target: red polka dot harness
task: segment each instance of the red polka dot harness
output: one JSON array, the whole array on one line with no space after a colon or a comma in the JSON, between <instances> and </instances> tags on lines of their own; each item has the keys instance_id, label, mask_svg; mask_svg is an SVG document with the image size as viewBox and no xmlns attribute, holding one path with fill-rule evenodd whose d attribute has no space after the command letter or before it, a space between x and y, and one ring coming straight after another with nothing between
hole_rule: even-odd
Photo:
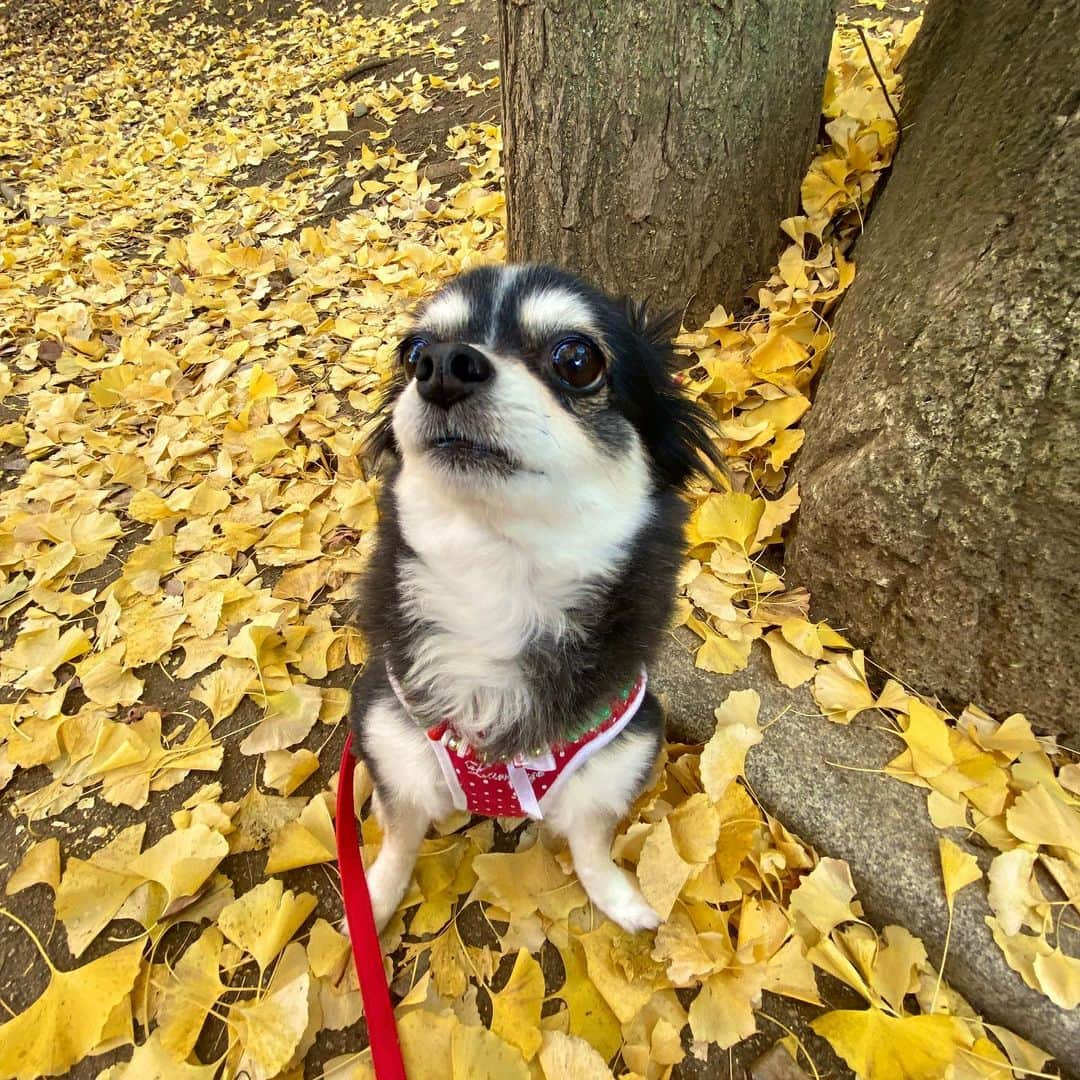
<instances>
[{"instance_id":1,"label":"red polka dot harness","mask_svg":"<svg viewBox=\"0 0 1080 1080\"><path fill-rule=\"evenodd\" d=\"M574 741L555 745L545 751L530 756L520 755L511 762L483 762L473 748L456 733L450 720L444 720L427 730L428 739L450 791L455 807L480 816L543 818L543 808L581 765L618 735L637 713L646 692L647 676L643 668L636 680L604 708L596 723ZM402 688L388 667L389 681L403 708L412 715Z\"/></svg>"}]
</instances>

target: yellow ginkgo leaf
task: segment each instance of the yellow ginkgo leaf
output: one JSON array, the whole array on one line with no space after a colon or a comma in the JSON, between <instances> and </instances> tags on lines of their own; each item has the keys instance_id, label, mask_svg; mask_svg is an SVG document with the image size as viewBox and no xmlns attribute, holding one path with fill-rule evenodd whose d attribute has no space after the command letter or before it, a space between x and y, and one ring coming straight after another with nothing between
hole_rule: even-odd
<instances>
[{"instance_id":1,"label":"yellow ginkgo leaf","mask_svg":"<svg viewBox=\"0 0 1080 1080\"><path fill-rule=\"evenodd\" d=\"M757 550L769 543L771 538L795 514L800 505L799 485L795 483L777 500L767 501L758 523L752 550Z\"/></svg>"},{"instance_id":2,"label":"yellow ginkgo leaf","mask_svg":"<svg viewBox=\"0 0 1080 1080\"><path fill-rule=\"evenodd\" d=\"M566 1005L569 1016L569 1033L586 1041L608 1061L618 1050L622 1040L619 1021L596 986L588 976L582 944L570 937L559 949L565 973L565 981L555 993Z\"/></svg>"},{"instance_id":3,"label":"yellow ginkgo leaf","mask_svg":"<svg viewBox=\"0 0 1080 1080\"><path fill-rule=\"evenodd\" d=\"M1061 848L1080 857L1080 810L1055 798L1046 785L1039 783L1022 792L1006 813L1006 821L1009 829L1019 840L1034 844Z\"/></svg>"},{"instance_id":4,"label":"yellow ginkgo leaf","mask_svg":"<svg viewBox=\"0 0 1080 1080\"><path fill-rule=\"evenodd\" d=\"M933 823L938 829L959 828L969 828L967 801L952 799L938 791L934 790L930 792L927 798L927 807L929 815Z\"/></svg>"},{"instance_id":5,"label":"yellow ginkgo leaf","mask_svg":"<svg viewBox=\"0 0 1080 1080\"><path fill-rule=\"evenodd\" d=\"M105 707L128 706L137 702L143 691L143 682L123 667L122 658L126 647L124 642L119 642L100 652L89 655L76 668L84 692L91 701Z\"/></svg>"},{"instance_id":6,"label":"yellow ginkgo leaf","mask_svg":"<svg viewBox=\"0 0 1080 1080\"><path fill-rule=\"evenodd\" d=\"M241 753L251 755L288 748L304 739L319 718L322 702L322 694L319 687L307 684L297 683L281 694L272 695L267 701L267 711L260 722L239 745Z\"/></svg>"},{"instance_id":7,"label":"yellow ginkgo leaf","mask_svg":"<svg viewBox=\"0 0 1080 1080\"><path fill-rule=\"evenodd\" d=\"M229 847L232 854L253 850L261 850L269 846L272 839L283 825L299 816L306 804L304 798L267 795L260 791L257 785L253 785L240 801L231 819L236 831L229 834Z\"/></svg>"},{"instance_id":8,"label":"yellow ginkgo leaf","mask_svg":"<svg viewBox=\"0 0 1080 1080\"><path fill-rule=\"evenodd\" d=\"M629 1022L645 1005L657 990L669 986L663 965L651 957L652 945L650 936L643 934L630 935L610 921L605 921L596 929L579 937L585 952L588 976L617 1018L623 1023Z\"/></svg>"},{"instance_id":9,"label":"yellow ginkgo leaf","mask_svg":"<svg viewBox=\"0 0 1080 1080\"><path fill-rule=\"evenodd\" d=\"M286 750L273 750L264 754L263 783L283 796L289 796L309 777L319 769L319 758L308 748L302 748L294 752Z\"/></svg>"},{"instance_id":10,"label":"yellow ginkgo leaf","mask_svg":"<svg viewBox=\"0 0 1080 1080\"><path fill-rule=\"evenodd\" d=\"M130 1030L130 1011L125 1002L135 983L142 962L143 942L138 941L109 953L72 971L64 972L53 969L50 983L42 995L26 1010L0 1026L0 1074L22 1080L34 1080L39 1076L64 1075L103 1042L115 1011L127 1009L127 1025Z\"/></svg>"},{"instance_id":11,"label":"yellow ginkgo leaf","mask_svg":"<svg viewBox=\"0 0 1080 1080\"><path fill-rule=\"evenodd\" d=\"M966 852L955 843L942 836L939 840L939 853L947 903L951 911L956 894L965 887L981 878L982 874L975 856Z\"/></svg>"},{"instance_id":12,"label":"yellow ginkgo leaf","mask_svg":"<svg viewBox=\"0 0 1080 1080\"><path fill-rule=\"evenodd\" d=\"M584 900L584 895L553 855L541 842L536 842L523 851L508 853L487 853L476 856L473 861L473 869L478 879L476 895L489 900L507 911L513 921L525 919L550 902L559 900L568 892L578 907Z\"/></svg>"},{"instance_id":13,"label":"yellow ginkgo leaf","mask_svg":"<svg viewBox=\"0 0 1080 1080\"><path fill-rule=\"evenodd\" d=\"M1037 852L1021 846L1009 851L998 854L991 863L987 873L988 881L988 901L1004 932L1010 935L1019 933L1025 925L1037 930L1039 921L1038 910L1039 902L1033 894L1031 886Z\"/></svg>"},{"instance_id":14,"label":"yellow ginkgo leaf","mask_svg":"<svg viewBox=\"0 0 1080 1080\"><path fill-rule=\"evenodd\" d=\"M34 884L46 884L55 891L60 884L60 849L58 840L54 837L49 837L34 844L27 850L18 866L8 879L5 888L5 893L10 896Z\"/></svg>"},{"instance_id":15,"label":"yellow ginkgo leaf","mask_svg":"<svg viewBox=\"0 0 1080 1080\"><path fill-rule=\"evenodd\" d=\"M710 541L728 540L739 550L748 551L758 528L765 506L765 501L743 493L729 492L710 495L695 511L687 528L691 547Z\"/></svg>"},{"instance_id":16,"label":"yellow ginkgo leaf","mask_svg":"<svg viewBox=\"0 0 1080 1080\"><path fill-rule=\"evenodd\" d=\"M192 698L206 705L210 710L215 724L232 715L249 689L258 685L258 674L253 664L233 660L226 662L219 668L204 677L190 694Z\"/></svg>"},{"instance_id":17,"label":"yellow ginkgo leaf","mask_svg":"<svg viewBox=\"0 0 1080 1080\"><path fill-rule=\"evenodd\" d=\"M804 266L804 256L800 245L794 244L787 247L781 255L778 262L778 267L780 275L787 285L804 290L809 287L809 279L806 274Z\"/></svg>"},{"instance_id":18,"label":"yellow ginkgo leaf","mask_svg":"<svg viewBox=\"0 0 1080 1080\"><path fill-rule=\"evenodd\" d=\"M921 942L901 926L887 926L883 933L885 944L878 952L869 977L871 987L884 998L898 1014L903 1014L905 997L918 989L920 973L927 968L927 953Z\"/></svg>"},{"instance_id":19,"label":"yellow ginkgo leaf","mask_svg":"<svg viewBox=\"0 0 1080 1080\"><path fill-rule=\"evenodd\" d=\"M841 1010L831 1012L810 1022L813 1030L825 1039L859 1076L879 1080L940 1080L956 1057L958 1047L966 1046L965 1035L957 1019L944 1015L891 1017L876 1008L861 1011Z\"/></svg>"},{"instance_id":20,"label":"yellow ginkgo leaf","mask_svg":"<svg viewBox=\"0 0 1080 1080\"><path fill-rule=\"evenodd\" d=\"M452 1080L529 1080L530 1074L528 1066L517 1048L483 1026L459 1024L452 1032L450 1066Z\"/></svg>"},{"instance_id":21,"label":"yellow ginkgo leaf","mask_svg":"<svg viewBox=\"0 0 1080 1080\"><path fill-rule=\"evenodd\" d=\"M428 954L431 974L438 992L447 999L459 998L467 991L469 980L469 959L465 946L455 928L451 926L431 943Z\"/></svg>"},{"instance_id":22,"label":"yellow ginkgo leaf","mask_svg":"<svg viewBox=\"0 0 1080 1080\"><path fill-rule=\"evenodd\" d=\"M1060 1008L1066 1010L1075 1010L1080 1004L1080 958L1065 954L1060 947L1056 947L1048 953L1036 956L1033 962L1033 969L1041 990Z\"/></svg>"},{"instance_id":23,"label":"yellow ginkgo leaf","mask_svg":"<svg viewBox=\"0 0 1080 1080\"><path fill-rule=\"evenodd\" d=\"M814 676L817 665L817 661L803 653L789 643L778 629L765 634L764 639L770 650L770 654L777 677L783 685L794 688L802 685Z\"/></svg>"},{"instance_id":24,"label":"yellow ginkgo leaf","mask_svg":"<svg viewBox=\"0 0 1080 1080\"><path fill-rule=\"evenodd\" d=\"M138 855L145 829L145 824L137 824L124 830L87 860L69 858L56 894L55 905L56 917L64 924L69 948L73 956L78 957L115 916L132 892L147 880L131 866Z\"/></svg>"},{"instance_id":25,"label":"yellow ginkgo leaf","mask_svg":"<svg viewBox=\"0 0 1080 1080\"><path fill-rule=\"evenodd\" d=\"M223 858L229 853L229 844L221 834L203 824L197 823L168 834L133 860L131 870L145 879L155 882L164 893L162 914L169 914L169 908L197 895Z\"/></svg>"},{"instance_id":26,"label":"yellow ginkgo leaf","mask_svg":"<svg viewBox=\"0 0 1080 1080\"><path fill-rule=\"evenodd\" d=\"M509 980L503 989L491 994L492 1011L491 1030L502 1039L516 1047L527 1061L532 1059L541 1045L540 1020L541 1009L545 994L544 975L537 961L523 949L518 952Z\"/></svg>"},{"instance_id":27,"label":"yellow ginkgo leaf","mask_svg":"<svg viewBox=\"0 0 1080 1080\"><path fill-rule=\"evenodd\" d=\"M940 713L916 698L911 698L909 702L908 723L901 736L907 744L911 753L912 766L916 774L926 779L931 779L946 771L955 761L949 738L949 729Z\"/></svg>"},{"instance_id":28,"label":"yellow ginkgo leaf","mask_svg":"<svg viewBox=\"0 0 1080 1080\"><path fill-rule=\"evenodd\" d=\"M292 890L285 891L279 878L270 878L251 889L225 908L219 916L218 925L228 940L252 955L261 970L265 970L316 907L316 897L308 893L293 894Z\"/></svg>"},{"instance_id":29,"label":"yellow ginkgo leaf","mask_svg":"<svg viewBox=\"0 0 1080 1080\"><path fill-rule=\"evenodd\" d=\"M256 401L265 398L271 398L276 396L278 392L277 382L273 375L265 371L260 364L255 364L251 371L247 387L249 400Z\"/></svg>"},{"instance_id":30,"label":"yellow ginkgo leaf","mask_svg":"<svg viewBox=\"0 0 1080 1080\"><path fill-rule=\"evenodd\" d=\"M707 794L699 792L692 795L674 809L665 819L670 828L675 850L690 864L703 864L715 855L721 829L721 817L716 805Z\"/></svg>"},{"instance_id":31,"label":"yellow ginkgo leaf","mask_svg":"<svg viewBox=\"0 0 1080 1080\"><path fill-rule=\"evenodd\" d=\"M542 1044L538 1058L545 1080L612 1080L613 1074L599 1053L583 1039L554 1030L543 1031Z\"/></svg>"},{"instance_id":32,"label":"yellow ginkgo leaf","mask_svg":"<svg viewBox=\"0 0 1080 1080\"><path fill-rule=\"evenodd\" d=\"M162 1047L177 1062L185 1061L193 1051L208 1014L227 989L220 979L221 952L224 943L221 931L209 926L183 954L170 971L169 979L162 989L162 1000L157 1016L156 1034Z\"/></svg>"},{"instance_id":33,"label":"yellow ginkgo leaf","mask_svg":"<svg viewBox=\"0 0 1080 1080\"><path fill-rule=\"evenodd\" d=\"M446 1080L450 1072L453 1034L460 1025L460 1021L451 1013L435 1013L419 1008L408 1012L398 1020L397 1025L404 1067L409 1080ZM374 1079L373 1071L367 1075Z\"/></svg>"},{"instance_id":34,"label":"yellow ginkgo leaf","mask_svg":"<svg viewBox=\"0 0 1080 1080\"><path fill-rule=\"evenodd\" d=\"M811 945L830 934L834 928L842 923L860 918L862 914L861 907L855 899L855 889L848 863L832 858L822 858L811 872L805 876L790 896L789 909L797 931Z\"/></svg>"},{"instance_id":35,"label":"yellow ginkgo leaf","mask_svg":"<svg viewBox=\"0 0 1080 1080\"><path fill-rule=\"evenodd\" d=\"M705 569L687 587L688 594L694 606L722 619L734 620L739 617L732 600L738 590L736 586L721 582L711 573Z\"/></svg>"},{"instance_id":36,"label":"yellow ginkgo leaf","mask_svg":"<svg viewBox=\"0 0 1080 1080\"><path fill-rule=\"evenodd\" d=\"M863 652L857 649L851 656L842 656L820 666L817 670L813 686L813 696L829 720L845 724L850 723L860 712L874 707L875 700L866 680Z\"/></svg>"},{"instance_id":37,"label":"yellow ginkgo leaf","mask_svg":"<svg viewBox=\"0 0 1080 1080\"><path fill-rule=\"evenodd\" d=\"M1060 1008L1071 1010L1080 1006L1080 959L1065 954L1060 947L1051 947L1045 937L1024 933L1006 934L996 918L986 917L986 923L991 929L995 941L1004 954L1008 965L1020 975L1030 987L1046 995Z\"/></svg>"},{"instance_id":38,"label":"yellow ginkgo leaf","mask_svg":"<svg viewBox=\"0 0 1080 1080\"><path fill-rule=\"evenodd\" d=\"M757 1030L753 1010L760 1002L761 992L766 976L765 964L751 967L736 967L708 976L689 1009L689 1023L694 1038L726 1049L751 1036Z\"/></svg>"},{"instance_id":39,"label":"yellow ginkgo leaf","mask_svg":"<svg viewBox=\"0 0 1080 1080\"><path fill-rule=\"evenodd\" d=\"M308 962L313 975L318 978L331 976L336 978L349 960L351 953L349 938L339 932L325 919L319 918L313 923L308 941L307 952Z\"/></svg>"},{"instance_id":40,"label":"yellow ginkgo leaf","mask_svg":"<svg viewBox=\"0 0 1080 1080\"><path fill-rule=\"evenodd\" d=\"M232 1003L228 1015L229 1027L242 1053L236 1069L236 1075L275 1077L289 1064L308 1026L310 975L305 971L281 985L251 999Z\"/></svg>"},{"instance_id":41,"label":"yellow ginkgo leaf","mask_svg":"<svg viewBox=\"0 0 1080 1080\"><path fill-rule=\"evenodd\" d=\"M163 1046L159 1031L153 1031L145 1043L136 1047L133 1056L126 1062L115 1065L99 1074L97 1080L213 1080L218 1070L218 1064L200 1065L177 1059Z\"/></svg>"},{"instance_id":42,"label":"yellow ginkgo leaf","mask_svg":"<svg viewBox=\"0 0 1080 1080\"><path fill-rule=\"evenodd\" d=\"M995 731L978 734L978 741L984 748L1002 753L1011 761L1025 753L1038 752L1043 748L1034 734L1028 721L1022 714L1013 714L1006 718Z\"/></svg>"},{"instance_id":43,"label":"yellow ginkgo leaf","mask_svg":"<svg viewBox=\"0 0 1080 1080\"><path fill-rule=\"evenodd\" d=\"M682 889L695 867L681 856L675 846L669 822L666 818L654 826L645 839L637 866L637 874L643 895L662 920L667 918Z\"/></svg>"},{"instance_id":44,"label":"yellow ginkgo leaf","mask_svg":"<svg viewBox=\"0 0 1080 1080\"><path fill-rule=\"evenodd\" d=\"M325 793L314 796L297 819L287 823L276 833L272 841L264 873L273 874L299 867L333 861L337 857L334 826L330 811L328 797Z\"/></svg>"},{"instance_id":45,"label":"yellow ginkgo leaf","mask_svg":"<svg viewBox=\"0 0 1080 1080\"><path fill-rule=\"evenodd\" d=\"M695 654L695 664L699 669L720 674L732 674L747 667L752 646L752 640L735 640L708 630L704 642Z\"/></svg>"},{"instance_id":46,"label":"yellow ginkgo leaf","mask_svg":"<svg viewBox=\"0 0 1080 1080\"><path fill-rule=\"evenodd\" d=\"M816 625L805 618L792 617L784 620L780 625L779 630L782 637L795 649L804 655L815 660L822 660L824 655L823 645Z\"/></svg>"},{"instance_id":47,"label":"yellow ginkgo leaf","mask_svg":"<svg viewBox=\"0 0 1080 1080\"><path fill-rule=\"evenodd\" d=\"M717 727L702 752L700 765L702 784L707 795L715 803L720 803L729 784L745 772L745 759L750 748L761 741L762 735L758 722L760 698L756 691L750 689L731 692L715 712Z\"/></svg>"}]
</instances>

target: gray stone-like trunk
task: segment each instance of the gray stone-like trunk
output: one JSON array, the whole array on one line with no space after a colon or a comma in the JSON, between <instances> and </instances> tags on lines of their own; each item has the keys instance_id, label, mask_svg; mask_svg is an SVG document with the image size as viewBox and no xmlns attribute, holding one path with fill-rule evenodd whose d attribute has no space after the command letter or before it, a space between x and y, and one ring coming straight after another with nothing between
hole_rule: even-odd
<instances>
[{"instance_id":1,"label":"gray stone-like trunk","mask_svg":"<svg viewBox=\"0 0 1080 1080\"><path fill-rule=\"evenodd\" d=\"M881 664L954 706L972 700L1001 715L1017 710L1046 725L1080 733L1076 680L1080 657L1077 611L1080 600L1080 382L1076 355L1080 186L1078 139L1080 7L1077 3L933 0L905 67L904 138L886 188L872 208L866 235L855 248L858 276L834 323L835 339L807 422L807 442L794 470L804 499L786 558L790 581L810 586L816 613L841 626Z\"/></svg>"},{"instance_id":2,"label":"gray stone-like trunk","mask_svg":"<svg viewBox=\"0 0 1080 1080\"><path fill-rule=\"evenodd\" d=\"M670 739L689 742L706 741L715 729L714 709L734 689L754 688L761 697L759 720L764 729L762 742L749 751L746 771L749 784L760 804L822 855L847 860L868 919L879 931L890 924L902 925L923 940L934 967L942 965L948 920L938 852L939 833L926 812L926 791L889 777L880 769L904 749L904 743L886 730L879 715L867 712L846 726L826 721L807 686L791 690L778 683L765 644L756 642L747 668L729 677L696 670L691 660L697 641L685 630L666 638L660 655L650 671L651 685L666 707ZM987 1022L1002 1024L1053 1054L1064 1078L1080 1080L1080 1010L1064 1010L1028 986L1008 965L984 920L989 913L985 880L958 895L945 976ZM965 830L951 829L950 837L978 858L985 873L992 851L971 842ZM831 1001L832 1007L860 1007Z\"/></svg>"},{"instance_id":3,"label":"gray stone-like trunk","mask_svg":"<svg viewBox=\"0 0 1080 1080\"><path fill-rule=\"evenodd\" d=\"M500 0L505 158L507 175L509 256L514 260L555 261L607 289L682 310L688 302L688 324L700 324L718 302L736 310L747 287L767 279L780 243L779 221L799 209L799 187L818 132L823 84L833 23L833 0L704 3L691 0Z\"/></svg>"}]
</instances>

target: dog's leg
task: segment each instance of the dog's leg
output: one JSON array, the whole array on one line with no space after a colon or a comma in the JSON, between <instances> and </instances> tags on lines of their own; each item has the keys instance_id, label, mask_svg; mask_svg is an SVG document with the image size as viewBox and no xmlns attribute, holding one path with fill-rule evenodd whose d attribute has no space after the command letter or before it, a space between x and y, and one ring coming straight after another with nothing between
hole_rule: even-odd
<instances>
[{"instance_id":1,"label":"dog's leg","mask_svg":"<svg viewBox=\"0 0 1080 1080\"><path fill-rule=\"evenodd\" d=\"M453 808L451 798L425 734L405 716L392 696L377 701L363 713L358 725L365 757L375 782L374 809L383 831L383 844L367 875L376 925L381 931L396 911L409 886L418 850L432 822L446 816Z\"/></svg>"},{"instance_id":2,"label":"dog's leg","mask_svg":"<svg viewBox=\"0 0 1080 1080\"><path fill-rule=\"evenodd\" d=\"M380 798L378 814L383 830L383 841L377 857L367 876L367 880L377 929L381 932L395 912L405 895L411 880L419 848L433 820L426 809L415 803L404 803L399 799L389 809Z\"/></svg>"},{"instance_id":3,"label":"dog's leg","mask_svg":"<svg viewBox=\"0 0 1080 1080\"><path fill-rule=\"evenodd\" d=\"M662 715L656 701L649 695L642 707L636 731L627 730L585 764L570 779L551 805L544 807L545 819L554 830L567 838L578 877L593 903L605 914L629 932L655 928L662 921L645 900L634 876L616 865L610 854L615 826L628 810L647 778L659 746Z\"/></svg>"},{"instance_id":4,"label":"dog's leg","mask_svg":"<svg viewBox=\"0 0 1080 1080\"><path fill-rule=\"evenodd\" d=\"M590 899L606 915L630 933L645 929L655 929L662 921L645 899L633 875L617 866L611 858L611 848L616 821L604 818L588 816L569 831L568 839L575 870Z\"/></svg>"}]
</instances>

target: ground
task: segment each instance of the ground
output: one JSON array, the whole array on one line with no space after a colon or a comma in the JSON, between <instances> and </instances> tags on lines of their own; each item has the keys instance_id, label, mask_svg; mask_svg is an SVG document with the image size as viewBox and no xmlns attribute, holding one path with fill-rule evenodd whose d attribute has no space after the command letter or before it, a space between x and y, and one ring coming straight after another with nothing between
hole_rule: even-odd
<instances>
[{"instance_id":1,"label":"ground","mask_svg":"<svg viewBox=\"0 0 1080 1080\"><path fill-rule=\"evenodd\" d=\"M169 975L223 905L266 882L268 848L287 890L312 896L326 930L305 929L266 978L230 943L221 963L233 980L193 1046L195 1056L259 1074L319 1076L333 1058L346 1076L366 1039L344 963L330 929L342 915L322 794L332 787L343 740L342 707L365 651L349 627L350 597L369 542L377 478L362 459L360 433L409 305L436 281L472 262L501 257L495 7L489 0L410 4L175 3L123 8L1 2L0 54L26 106L0 136L6 238L0 272L13 287L0 342L0 483L8 522L0 534L4 759L0 878L8 883L33 841L59 840L68 904L42 883L8 892L5 908L35 931L61 971L105 958L149 926L154 945L129 1003L138 1023L189 986ZM530 842L535 831L498 822L428 843L432 870L387 941L394 953L393 988L408 1015L466 1030L491 1019L538 970L544 986L522 1013L566 1026L564 958L583 955L566 934L596 943L603 930L582 910L516 917L493 858ZM700 668L733 673L770 626L773 662L797 664L777 634L802 642L803 682L825 669L848 655L826 629L803 635L805 598L774 590L767 547L795 507L782 490L784 458L795 450L798 411L773 421L766 440L729 430L738 493L699 493L696 577L688 576L685 613ZM645 1057L652 1076L738 1076L791 1028L824 1076L851 1073L809 1023L828 1009L865 1009L864 997L818 962L816 1005L765 990L755 1036L727 1039L726 1016L692 1009L705 975L669 989L662 951L643 966L674 1026L656 1011L644 1032L624 1023L617 1075ZM627 862L647 861L641 837L666 867L678 857L656 803L726 831L748 814L755 823L735 893L715 902L731 931L782 916L815 858L729 783L705 782L701 745L671 748L669 770L626 834ZM847 222L781 269L768 302L797 328L787 401L800 403L825 345L798 320L843 289ZM143 850L180 832L207 868L189 892L169 867L145 867L121 904L103 913L71 884L81 859L93 893L128 868L100 863L103 842L144 824ZM731 424L741 424L725 350L774 348L780 336L761 323L688 336L689 390L728 397ZM254 1036L243 1005L258 980L268 996L302 985L328 1021L297 1034L281 1061ZM38 1000L50 979L29 936L0 915L0 998L13 1017ZM132 1054L122 1037L118 1048L74 1062L68 1075L89 1078ZM897 1011L925 1012L926 964L915 961ZM76 959L67 945L85 909L105 919ZM727 690L703 679L694 697L709 719ZM869 195L873 180L852 172L839 189L846 199ZM833 218L836 195L818 190L817 230ZM815 934L789 937L804 975ZM685 647L668 656L669 681L691 667ZM450 964L441 945L456 933L470 950ZM616 970L591 954L588 986ZM690 1054L694 1016L713 1044ZM734 1000L730 966L707 976ZM836 949L864 947L854 922ZM769 898L768 858L785 865ZM750 746L757 713L736 719ZM763 955L780 983L775 942ZM544 874L563 874L555 858L544 855ZM317 938L335 959L323 971ZM228 856L205 853L225 836ZM852 17L878 14L848 3ZM869 74L859 92L879 93ZM378 837L366 822L369 855Z\"/></svg>"}]
</instances>

